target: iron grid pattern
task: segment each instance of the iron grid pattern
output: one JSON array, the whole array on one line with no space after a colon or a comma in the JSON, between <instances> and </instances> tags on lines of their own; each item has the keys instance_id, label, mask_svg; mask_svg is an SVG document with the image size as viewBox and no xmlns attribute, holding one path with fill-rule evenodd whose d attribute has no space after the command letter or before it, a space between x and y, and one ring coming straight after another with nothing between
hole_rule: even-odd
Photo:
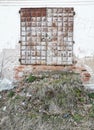
<instances>
[{"instance_id":1,"label":"iron grid pattern","mask_svg":"<svg viewBox=\"0 0 94 130\"><path fill-rule=\"evenodd\" d=\"M36 64L55 65L71 65L73 62L73 29L74 13L74 9L72 8L23 8L20 10L21 26L20 30L21 29L20 33L21 39L20 53L21 59L21 64Z\"/></svg>"}]
</instances>

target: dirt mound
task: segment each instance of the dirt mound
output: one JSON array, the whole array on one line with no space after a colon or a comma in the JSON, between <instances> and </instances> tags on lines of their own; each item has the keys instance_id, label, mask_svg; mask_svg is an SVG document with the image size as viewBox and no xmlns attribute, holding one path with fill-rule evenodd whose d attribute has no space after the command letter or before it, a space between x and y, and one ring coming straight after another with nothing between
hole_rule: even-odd
<instances>
[{"instance_id":1,"label":"dirt mound","mask_svg":"<svg viewBox=\"0 0 94 130\"><path fill-rule=\"evenodd\" d=\"M22 80L18 83L17 84L17 88L13 88L15 89L9 91L5 91L0 94L1 95L0 100L0 129L3 130L55 130L82 130L80 129L87 130L93 130L94 126L93 127L94 121L93 122L94 114L93 93L90 93L86 92L78 74L71 72L55 71L53 72L41 72L37 74L24 75L23 80Z\"/></svg>"}]
</instances>

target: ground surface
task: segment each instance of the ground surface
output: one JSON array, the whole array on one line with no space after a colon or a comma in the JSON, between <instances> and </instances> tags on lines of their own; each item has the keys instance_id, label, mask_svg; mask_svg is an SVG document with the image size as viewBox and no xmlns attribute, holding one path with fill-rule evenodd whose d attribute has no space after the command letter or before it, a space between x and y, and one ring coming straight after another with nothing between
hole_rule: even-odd
<instances>
[{"instance_id":1,"label":"ground surface","mask_svg":"<svg viewBox=\"0 0 94 130\"><path fill-rule=\"evenodd\" d=\"M94 130L94 93L92 92L88 92L85 90L80 78L79 74L73 72L59 71L49 71L45 72L39 72L34 74L24 75L22 80L17 83L16 84L16 88L13 89L9 91L6 91L0 92L0 130Z\"/></svg>"}]
</instances>

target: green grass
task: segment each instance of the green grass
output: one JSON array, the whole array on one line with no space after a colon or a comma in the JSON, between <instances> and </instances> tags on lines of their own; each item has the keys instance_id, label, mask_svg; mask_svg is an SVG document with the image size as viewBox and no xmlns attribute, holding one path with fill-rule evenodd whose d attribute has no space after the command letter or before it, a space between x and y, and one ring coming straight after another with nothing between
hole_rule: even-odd
<instances>
[{"instance_id":1,"label":"green grass","mask_svg":"<svg viewBox=\"0 0 94 130\"><path fill-rule=\"evenodd\" d=\"M36 77L31 74L27 79L27 82L33 82L38 78Z\"/></svg>"},{"instance_id":2,"label":"green grass","mask_svg":"<svg viewBox=\"0 0 94 130\"><path fill-rule=\"evenodd\" d=\"M79 122L83 119L83 116L79 114L74 114L73 117L74 121Z\"/></svg>"},{"instance_id":3,"label":"green grass","mask_svg":"<svg viewBox=\"0 0 94 130\"><path fill-rule=\"evenodd\" d=\"M78 100L83 103L85 101L83 97L80 97Z\"/></svg>"},{"instance_id":4,"label":"green grass","mask_svg":"<svg viewBox=\"0 0 94 130\"><path fill-rule=\"evenodd\" d=\"M8 93L8 97L11 98L15 95L15 92L13 91L11 91Z\"/></svg>"},{"instance_id":5,"label":"green grass","mask_svg":"<svg viewBox=\"0 0 94 130\"><path fill-rule=\"evenodd\" d=\"M89 112L89 117L94 118L94 104L92 104L92 106Z\"/></svg>"},{"instance_id":6,"label":"green grass","mask_svg":"<svg viewBox=\"0 0 94 130\"><path fill-rule=\"evenodd\" d=\"M28 114L28 118L33 119L37 118L38 114L37 113L29 112Z\"/></svg>"},{"instance_id":7,"label":"green grass","mask_svg":"<svg viewBox=\"0 0 94 130\"><path fill-rule=\"evenodd\" d=\"M89 98L90 98L94 99L94 93L90 93L88 94Z\"/></svg>"}]
</instances>

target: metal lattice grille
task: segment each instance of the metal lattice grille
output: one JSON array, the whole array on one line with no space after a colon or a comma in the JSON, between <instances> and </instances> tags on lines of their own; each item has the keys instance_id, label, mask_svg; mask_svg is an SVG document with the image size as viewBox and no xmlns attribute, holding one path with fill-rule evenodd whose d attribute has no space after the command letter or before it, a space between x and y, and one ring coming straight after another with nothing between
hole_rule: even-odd
<instances>
[{"instance_id":1,"label":"metal lattice grille","mask_svg":"<svg viewBox=\"0 0 94 130\"><path fill-rule=\"evenodd\" d=\"M20 52L21 56L21 64L39 64L58 65L68 65L72 64L73 58L73 24L74 18L73 20L74 14L74 9L72 8L23 8L20 10L21 20L21 48Z\"/></svg>"}]
</instances>

